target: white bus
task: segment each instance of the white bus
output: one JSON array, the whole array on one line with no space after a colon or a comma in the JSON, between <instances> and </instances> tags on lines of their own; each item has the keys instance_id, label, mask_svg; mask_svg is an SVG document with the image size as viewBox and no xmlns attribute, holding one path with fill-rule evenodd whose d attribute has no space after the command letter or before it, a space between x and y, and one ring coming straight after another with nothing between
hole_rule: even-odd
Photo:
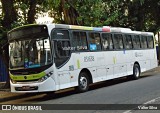
<instances>
[{"instance_id":1,"label":"white bus","mask_svg":"<svg viewBox=\"0 0 160 113\"><path fill-rule=\"evenodd\" d=\"M11 30L8 34L9 47L10 63L10 76L11 92L44 92L57 91L63 89L72 87L76 87L80 92L84 92L88 90L90 84L126 76L130 76L134 79L139 79L140 73L151 69L157 67L157 58L155 44L154 40L153 33L147 32L133 31L128 28L109 27L105 26L100 28L101 27L90 27L70 25L58 24L48 24L46 25L32 25L24 26Z\"/></svg>"}]
</instances>

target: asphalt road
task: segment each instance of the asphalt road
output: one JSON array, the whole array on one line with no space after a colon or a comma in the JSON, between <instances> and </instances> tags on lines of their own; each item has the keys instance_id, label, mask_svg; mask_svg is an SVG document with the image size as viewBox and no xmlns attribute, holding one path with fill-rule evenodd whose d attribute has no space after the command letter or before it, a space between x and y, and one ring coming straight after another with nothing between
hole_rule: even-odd
<instances>
[{"instance_id":1,"label":"asphalt road","mask_svg":"<svg viewBox=\"0 0 160 113\"><path fill-rule=\"evenodd\" d=\"M80 104L116 104L114 105L120 104L121 107L121 104L138 104L142 105L147 104L155 104L154 108L155 107L157 107L156 104L160 104L160 79L160 73L156 73L154 74L150 73L146 75L137 80L128 80L125 78L102 82L91 86L89 91L84 93L77 93L73 89L68 89L64 91L58 92L54 95L38 94L25 94L19 98L17 99L12 98L9 100L5 100L1 103L6 104L75 104L73 105ZM50 111L52 110L38 111L30 111L30 113L32 112L37 113L52 113L103 113L153 113L159 113L160 111L160 110L133 110L136 109L134 107L129 109L123 110L72 110L58 110ZM1 113L7 113L12 111L1 111L0 112ZM24 113L26 112L28 113L28 111L18 111L20 113L20 112ZM13 113L17 113L17 111L13 111L12 112ZM158 108L160 109L160 105L159 106Z\"/></svg>"}]
</instances>

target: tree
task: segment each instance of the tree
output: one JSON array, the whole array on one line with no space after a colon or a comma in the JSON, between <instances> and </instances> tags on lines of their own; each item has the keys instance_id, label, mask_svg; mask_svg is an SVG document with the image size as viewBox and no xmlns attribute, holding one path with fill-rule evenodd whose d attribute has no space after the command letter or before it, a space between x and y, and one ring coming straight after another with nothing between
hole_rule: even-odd
<instances>
[{"instance_id":1,"label":"tree","mask_svg":"<svg viewBox=\"0 0 160 113\"><path fill-rule=\"evenodd\" d=\"M47 8L50 8L45 10L49 10L50 16L52 16L54 18L54 22L57 23L69 24L73 24L77 25L78 24L77 21L78 14L76 9L74 7L72 3L71 5L71 0L47 0L46 4L44 5L46 6L50 6Z\"/></svg>"},{"instance_id":2,"label":"tree","mask_svg":"<svg viewBox=\"0 0 160 113\"><path fill-rule=\"evenodd\" d=\"M8 42L6 41L7 39L7 30L11 29L12 25L12 22L13 24L16 20L17 22L17 13L14 7L14 0L1 0L2 6L3 17L2 21L2 25L4 29L2 35L3 33L2 37L4 41L4 42ZM2 57L6 65L8 71L9 65L9 54L8 52L9 48L7 43L4 43L3 46L3 50L5 51L1 53L3 53L3 57ZM9 79L7 79L5 87L9 87ZM7 78L9 78L9 73L7 73Z\"/></svg>"},{"instance_id":3,"label":"tree","mask_svg":"<svg viewBox=\"0 0 160 113\"><path fill-rule=\"evenodd\" d=\"M14 7L14 0L1 0L2 6L3 15L4 17L2 21L2 26L7 29L11 29L11 24L15 21L17 21L17 13Z\"/></svg>"},{"instance_id":4,"label":"tree","mask_svg":"<svg viewBox=\"0 0 160 113\"><path fill-rule=\"evenodd\" d=\"M0 48L1 52L0 53L4 53L2 54L0 54L5 62L5 64L7 68L7 72L9 72L9 53L8 54L9 48L9 46L7 42L7 31L10 30L15 27L26 24L31 24L35 22L36 9L37 1L35 0L16 0L18 1L10 0L1 0L2 6L2 12L3 18L1 18L2 29L1 27L0 31L1 29L1 35ZM8 74L8 75L5 87L9 87L9 73ZM27 11L26 12L28 6L28 13L26 13ZM20 11L24 12L21 15ZM40 3L40 2L41 1L37 2ZM23 10L18 10L21 9ZM3 51L2 49L3 46ZM20 18L21 17L23 18Z\"/></svg>"},{"instance_id":5,"label":"tree","mask_svg":"<svg viewBox=\"0 0 160 113\"><path fill-rule=\"evenodd\" d=\"M160 19L158 19L158 14L160 14L160 1L158 0L113 0L103 0L103 2L105 5L105 14L108 16L104 16L104 23L109 24L107 25L115 26L128 27L132 29L133 30L146 31L150 31L156 33L154 32L158 31L160 23Z\"/></svg>"},{"instance_id":6,"label":"tree","mask_svg":"<svg viewBox=\"0 0 160 113\"><path fill-rule=\"evenodd\" d=\"M37 0L30 0L29 3L29 7L28 16L27 20L29 24L31 24L35 22L35 20L36 10Z\"/></svg>"},{"instance_id":7,"label":"tree","mask_svg":"<svg viewBox=\"0 0 160 113\"><path fill-rule=\"evenodd\" d=\"M46 6L47 5L49 5L49 9L50 15L54 18L54 22L57 23L71 24L78 25L98 26L102 25L101 24L101 18L103 14L103 7L102 0L77 0L79 1L73 0L47 0Z\"/></svg>"},{"instance_id":8,"label":"tree","mask_svg":"<svg viewBox=\"0 0 160 113\"><path fill-rule=\"evenodd\" d=\"M81 0L76 2L75 3L75 8L77 11L79 15L77 18L78 24L80 25L95 26L103 26L104 24L102 18L104 14L104 7L105 7L102 1L103 0Z\"/></svg>"}]
</instances>

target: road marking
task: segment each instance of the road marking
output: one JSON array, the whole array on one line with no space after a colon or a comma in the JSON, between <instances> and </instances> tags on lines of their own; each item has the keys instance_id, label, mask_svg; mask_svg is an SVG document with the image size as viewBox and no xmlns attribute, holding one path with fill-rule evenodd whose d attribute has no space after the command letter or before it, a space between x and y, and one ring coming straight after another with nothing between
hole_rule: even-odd
<instances>
[{"instance_id":1,"label":"road marking","mask_svg":"<svg viewBox=\"0 0 160 113\"><path fill-rule=\"evenodd\" d=\"M160 98L160 97L157 97L157 98L150 100L140 105L140 106L145 105L151 104L157 102ZM132 113L133 109L134 110L138 108L136 107L130 110L128 110L122 113Z\"/></svg>"},{"instance_id":2,"label":"road marking","mask_svg":"<svg viewBox=\"0 0 160 113\"><path fill-rule=\"evenodd\" d=\"M122 113L133 113L130 111L134 110L132 109L133 110L128 110Z\"/></svg>"}]
</instances>

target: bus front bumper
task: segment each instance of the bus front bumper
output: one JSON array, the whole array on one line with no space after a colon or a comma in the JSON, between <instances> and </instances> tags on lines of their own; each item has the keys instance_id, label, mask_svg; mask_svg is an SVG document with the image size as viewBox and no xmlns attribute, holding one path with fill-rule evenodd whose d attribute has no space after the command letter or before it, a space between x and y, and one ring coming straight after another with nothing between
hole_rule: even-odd
<instances>
[{"instance_id":1,"label":"bus front bumper","mask_svg":"<svg viewBox=\"0 0 160 113\"><path fill-rule=\"evenodd\" d=\"M34 83L36 82L31 83L33 82L28 83L26 82L13 84L11 80L10 82L11 86L11 92L24 93L40 92L44 92L55 91L56 89L56 84L54 80L50 77L49 78L42 82L38 82Z\"/></svg>"}]
</instances>

